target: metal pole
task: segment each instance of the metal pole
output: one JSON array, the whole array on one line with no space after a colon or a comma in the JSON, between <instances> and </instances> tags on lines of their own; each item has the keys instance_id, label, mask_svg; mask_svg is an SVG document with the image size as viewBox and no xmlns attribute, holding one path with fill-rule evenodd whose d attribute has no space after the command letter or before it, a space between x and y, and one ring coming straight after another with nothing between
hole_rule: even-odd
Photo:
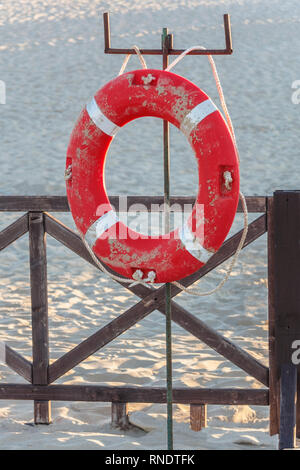
<instances>
[{"instance_id":1,"label":"metal pole","mask_svg":"<svg viewBox=\"0 0 300 470\"><path fill-rule=\"evenodd\" d=\"M165 305L166 327L166 363L167 385L167 430L168 450L173 450L173 408L172 403L173 399L172 394L172 342L171 319L171 284L166 282L165 289ZM164 120L163 123L163 135L164 157L164 193L165 215L165 233L169 233L170 229L170 158L169 135L169 122ZM171 46L172 36L168 34L167 28L163 28L162 39L163 61L163 70L168 66L168 51Z\"/></svg>"}]
</instances>

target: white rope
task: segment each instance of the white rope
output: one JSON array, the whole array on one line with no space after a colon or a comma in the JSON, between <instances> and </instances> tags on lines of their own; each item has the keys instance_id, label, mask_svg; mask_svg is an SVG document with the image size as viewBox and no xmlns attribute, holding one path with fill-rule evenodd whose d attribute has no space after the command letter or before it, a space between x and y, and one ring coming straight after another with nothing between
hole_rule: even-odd
<instances>
[{"instance_id":1,"label":"white rope","mask_svg":"<svg viewBox=\"0 0 300 470\"><path fill-rule=\"evenodd\" d=\"M207 55L208 59L210 63L215 81L224 114L225 114L226 120L232 136L237 150L237 144L234 130L233 126L227 107L224 96L223 91L219 77L215 63L211 55ZM181 60L189 53L195 50L205 50L206 48L202 46L194 46L187 49L176 58L165 70L169 71ZM238 150L237 153L238 155Z\"/></svg>"},{"instance_id":2,"label":"white rope","mask_svg":"<svg viewBox=\"0 0 300 470\"><path fill-rule=\"evenodd\" d=\"M138 56L139 59L143 68L147 70L147 66L145 60L140 51L139 47L135 45L132 46ZM119 76L123 74L127 65L128 62L131 56L131 54L128 54L125 58L121 67L119 74L118 74Z\"/></svg>"},{"instance_id":3,"label":"white rope","mask_svg":"<svg viewBox=\"0 0 300 470\"><path fill-rule=\"evenodd\" d=\"M240 191L240 197L242 204L244 216L244 227L242 235L236 251L232 258L228 268L224 277L218 285L214 289L205 292L201 292L193 288L187 288L178 282L174 281L175 282L171 282L185 292L192 295L199 296L205 296L210 295L222 288L229 278L233 268L243 247L247 235L248 229L248 213L247 209L246 202L244 195Z\"/></svg>"},{"instance_id":4,"label":"white rope","mask_svg":"<svg viewBox=\"0 0 300 470\"><path fill-rule=\"evenodd\" d=\"M80 233L81 238L83 242L91 257L96 265L101 271L109 276L114 280L118 282L128 284L132 287L137 284L147 285L154 282L156 275L155 271L150 271L147 277L143 280L142 278L144 274L142 270L137 270L133 273L132 278L136 280L132 283L132 279L128 279L114 275L108 271L95 254L82 233ZM147 70L147 66L138 46L134 45L132 47L135 51L140 61L143 68ZM119 76L123 74L130 58L132 54L128 54L125 58L121 67L119 74ZM69 166L65 175L66 180L71 177L71 169Z\"/></svg>"},{"instance_id":5,"label":"white rope","mask_svg":"<svg viewBox=\"0 0 300 470\"><path fill-rule=\"evenodd\" d=\"M65 173L65 177L64 175L65 181L68 181L72 176L72 166L71 164L66 168Z\"/></svg>"},{"instance_id":6,"label":"white rope","mask_svg":"<svg viewBox=\"0 0 300 470\"><path fill-rule=\"evenodd\" d=\"M203 296L210 295L221 289L229 278L233 268L243 247L248 231L248 212L245 198L241 190L239 194L241 200L244 217L244 226L242 235L236 251L231 260L224 277L218 285L212 290L205 292L201 292L193 288L187 288L176 281L172 283L188 294L199 296ZM215 63L211 55L207 55L209 60L215 80L223 111L225 115L226 121L233 139L239 162L240 162L236 139L233 126L227 107L223 91ZM201 46L194 46L187 49L174 60L166 69L166 71L170 71L178 62L190 52L194 50L205 50L205 47ZM232 181L232 177L230 172L224 172L225 188L230 189Z\"/></svg>"},{"instance_id":7,"label":"white rope","mask_svg":"<svg viewBox=\"0 0 300 470\"><path fill-rule=\"evenodd\" d=\"M176 281L172 283L188 294L199 296L204 296L212 294L221 288L225 284L229 277L236 262L240 252L244 244L248 230L248 214L246 202L244 195L240 192L240 197L244 215L244 227L242 235L236 251L232 258L226 273L222 281L213 289L207 292L200 292L192 288L187 288ZM137 284L141 284L147 286L155 280L156 274L153 270L149 272L147 278L142 279L144 273L140 270L136 270L132 276L134 283L132 280L117 276L108 271L95 254L82 233L80 233L81 238L92 259L98 268L117 282L129 284L132 287ZM215 80L221 103L229 129L231 133L236 149L238 155L237 145L234 130L226 104L221 84L213 58L209 54L208 58L210 62ZM181 55L180 55L167 67L166 71L168 71L172 68L186 55L193 50L206 49L202 46L194 46L184 51ZM225 188L230 189L232 181L232 177L230 172L224 172ZM138 56L143 68L147 69L146 63L138 47L134 44L133 48ZM131 54L128 54L125 59L120 70L119 75L123 74L130 58ZM69 166L65 176L68 180L71 176L71 168Z\"/></svg>"}]
</instances>

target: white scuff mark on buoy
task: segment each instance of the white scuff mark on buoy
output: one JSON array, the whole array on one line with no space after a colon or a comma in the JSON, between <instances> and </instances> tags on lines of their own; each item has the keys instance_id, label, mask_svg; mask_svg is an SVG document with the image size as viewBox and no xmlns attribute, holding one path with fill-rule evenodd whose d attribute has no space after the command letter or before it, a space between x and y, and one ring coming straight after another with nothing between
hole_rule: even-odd
<instances>
[{"instance_id":1,"label":"white scuff mark on buoy","mask_svg":"<svg viewBox=\"0 0 300 470\"><path fill-rule=\"evenodd\" d=\"M132 278L136 281L129 285L132 287L139 283L152 283L155 281L156 275L155 271L151 270L148 274L146 278L143 279L144 273L142 270L138 269L133 273Z\"/></svg>"},{"instance_id":2,"label":"white scuff mark on buoy","mask_svg":"<svg viewBox=\"0 0 300 470\"><path fill-rule=\"evenodd\" d=\"M231 190L232 182L233 182L232 175L230 171L225 171L223 175L224 179L225 188L228 190Z\"/></svg>"}]
</instances>

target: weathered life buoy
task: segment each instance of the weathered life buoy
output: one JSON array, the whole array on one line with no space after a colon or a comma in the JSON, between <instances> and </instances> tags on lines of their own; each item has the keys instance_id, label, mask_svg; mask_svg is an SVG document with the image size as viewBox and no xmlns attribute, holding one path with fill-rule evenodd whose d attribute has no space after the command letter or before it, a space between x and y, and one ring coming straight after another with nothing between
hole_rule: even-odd
<instances>
[{"instance_id":1,"label":"weathered life buoy","mask_svg":"<svg viewBox=\"0 0 300 470\"><path fill-rule=\"evenodd\" d=\"M66 167L66 180L68 201L76 226L82 235L92 237L92 248L97 257L114 271L130 279L138 270L143 280L151 280L158 283L179 280L191 274L203 266L214 253L219 249L230 229L236 212L239 196L239 174L238 159L233 140L227 125L221 114L209 97L194 84L182 77L166 71L148 69L128 72L112 80L100 89L90 103L83 109L73 130L67 152ZM166 235L142 237L119 221L117 214L112 208L105 189L104 168L106 156L109 146L118 129L133 120L145 116L152 116L167 120L178 128L186 135L198 161L199 189L193 209L185 224Z\"/></svg>"}]
</instances>

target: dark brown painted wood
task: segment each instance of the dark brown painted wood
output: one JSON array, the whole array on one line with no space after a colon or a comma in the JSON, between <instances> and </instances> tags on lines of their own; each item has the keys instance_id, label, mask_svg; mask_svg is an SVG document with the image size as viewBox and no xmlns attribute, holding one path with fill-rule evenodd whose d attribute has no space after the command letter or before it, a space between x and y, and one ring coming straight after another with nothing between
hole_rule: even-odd
<instances>
[{"instance_id":1,"label":"dark brown painted wood","mask_svg":"<svg viewBox=\"0 0 300 470\"><path fill-rule=\"evenodd\" d=\"M290 363L293 351L292 344L294 340L300 340L300 242L300 191L276 191L274 194L274 224L276 228L275 234L274 253L274 303L276 328L275 326L276 352L277 362L279 367L284 363Z\"/></svg>"},{"instance_id":2,"label":"dark brown painted wood","mask_svg":"<svg viewBox=\"0 0 300 470\"><path fill-rule=\"evenodd\" d=\"M300 369L298 366L297 377L297 392L296 411L296 437L299 438L300 438Z\"/></svg>"},{"instance_id":3,"label":"dark brown painted wood","mask_svg":"<svg viewBox=\"0 0 300 470\"><path fill-rule=\"evenodd\" d=\"M24 214L24 215L0 232L0 251L7 247L8 246L22 236L27 233L28 229L28 214Z\"/></svg>"},{"instance_id":4,"label":"dark brown painted wood","mask_svg":"<svg viewBox=\"0 0 300 470\"><path fill-rule=\"evenodd\" d=\"M221 355L256 379L261 383L268 387L269 377L269 369L263 365L247 352L235 344L212 328L207 325L199 319L177 304L172 303L172 320L191 334L196 337ZM157 309L162 313L164 313L160 307Z\"/></svg>"},{"instance_id":5,"label":"dark brown painted wood","mask_svg":"<svg viewBox=\"0 0 300 470\"><path fill-rule=\"evenodd\" d=\"M40 329L46 340L36 347L36 339L33 339L33 366L27 361L26 366L12 354L13 359L27 380L33 377L34 387L27 399L35 399L35 421L39 423L50 423L50 404L53 392L55 399L65 400L70 393L74 400L111 401L116 405L115 412L124 415L124 404L133 401L166 403L166 393L164 389L140 389L136 390L111 387L101 389L88 386L79 389L76 385L74 390L49 387L48 370L49 360L48 339L46 253L44 225L50 234L88 261L93 263L79 236L74 233L47 214L35 213L42 202L49 210L66 211L66 198L34 198L23 202L25 211L26 204L32 204L33 212L29 214L30 226L30 254L32 285L33 337L40 338L41 334L36 332ZM121 316L120 324L108 325L54 363L49 369L49 378L52 366L60 368L60 372L74 361L82 362L82 354L87 355L88 349L98 347L101 342L106 344L123 331L139 320L135 315L139 310L142 318L157 307L164 314L164 286L156 290L152 287L136 286L129 289L142 298L141 302ZM209 328L195 317L172 301L172 308L175 314L173 319L184 328L209 345L266 385L268 384L268 369L238 347ZM199 407L199 403L240 404L268 404L268 390L245 390L212 390L208 389L194 390L174 390L174 402L191 403ZM200 270L182 281L186 287L192 284L231 256L236 249L241 233L240 232L225 242L216 255ZM266 231L266 218L264 214L250 225L245 247ZM264 211L266 207L266 197L250 199L251 211ZM5 398L10 388L12 393L9 398L13 399L21 391L14 385L7 384L1 387L0 398ZM144 203L150 209L151 203L162 204L163 200L156 198L144 198L137 201L135 197L135 203ZM181 204L193 203L193 198L181 198ZM172 286L172 298L179 293L181 289ZM196 415L200 408L191 411L191 416ZM201 427L204 422L203 407L202 409ZM28 230L28 218L25 214L23 221L27 220ZM26 396L26 390L19 397ZM178 198L174 198L174 202L178 202ZM9 208L14 211L13 204ZM0 197L0 211L2 201ZM38 315L38 310L43 315ZM7 201L12 203L17 201Z\"/></svg>"},{"instance_id":6,"label":"dark brown painted wood","mask_svg":"<svg viewBox=\"0 0 300 470\"><path fill-rule=\"evenodd\" d=\"M24 378L29 382L32 383L32 363L26 359L7 345L5 345L6 364L9 367Z\"/></svg>"},{"instance_id":7,"label":"dark brown painted wood","mask_svg":"<svg viewBox=\"0 0 300 470\"><path fill-rule=\"evenodd\" d=\"M47 281L46 237L44 226L44 218L43 213L29 213L29 237L30 259L31 296L32 312L32 332L33 380L33 384L45 385L48 384L49 348L48 331L48 304ZM36 401L34 405L35 419L35 424L49 424L51 420L51 406L49 401Z\"/></svg>"},{"instance_id":8,"label":"dark brown painted wood","mask_svg":"<svg viewBox=\"0 0 300 470\"><path fill-rule=\"evenodd\" d=\"M47 385L49 386L22 384L0 384L0 399L25 400L79 401L133 403L166 403L166 389L157 387L122 387L108 386L86 385ZM223 405L228 404L255 405L266 406L269 402L268 389L235 389L173 388L173 399L174 403L191 404L197 404L202 403Z\"/></svg>"},{"instance_id":9,"label":"dark brown painted wood","mask_svg":"<svg viewBox=\"0 0 300 470\"><path fill-rule=\"evenodd\" d=\"M290 363L288 364L283 364L281 368L280 385L280 420L279 443L279 450L295 448L296 446L296 409L297 387L297 367Z\"/></svg>"},{"instance_id":10,"label":"dark brown painted wood","mask_svg":"<svg viewBox=\"0 0 300 470\"><path fill-rule=\"evenodd\" d=\"M109 343L114 339L143 319L153 311L155 307L155 302L153 299L147 306L138 304L136 304L123 313L92 335L71 350L55 361L49 366L49 383L53 382L84 360Z\"/></svg>"},{"instance_id":11,"label":"dark brown painted wood","mask_svg":"<svg viewBox=\"0 0 300 470\"><path fill-rule=\"evenodd\" d=\"M29 211L46 212L69 212L70 210L66 196L0 196L0 211L17 212ZM128 196L125 206L129 210L135 211L134 204L143 204L146 210L158 211L163 211L163 206L164 200L163 196ZM266 196L248 196L246 199L248 210L250 212L257 213L266 211ZM193 205L195 201L195 197L187 196L170 196L170 203L174 211L178 211L183 209L185 205ZM120 208L120 196L109 196L110 202L117 212ZM242 213L242 207L240 202L237 211ZM177 209L175 205L178 205ZM123 210L123 205L121 208Z\"/></svg>"},{"instance_id":12,"label":"dark brown painted wood","mask_svg":"<svg viewBox=\"0 0 300 470\"><path fill-rule=\"evenodd\" d=\"M49 379L51 383L87 357L119 335L138 321L157 309L164 313L164 286L155 290L149 290L149 294L141 301L72 350L49 366ZM173 320L247 372L265 385L268 385L268 369L243 350L226 339L172 301ZM51 216L45 215L46 231L75 252L94 264L81 241L80 237ZM224 243L220 250L211 258L207 264L196 273L181 281L183 285L188 286L212 270L219 264L227 259L235 252L241 233L240 232ZM258 237L266 231L266 217L263 215L250 224L245 246ZM178 287L172 286L171 293L172 297L181 291ZM134 293L140 295L141 289L134 289ZM128 283L123 286L128 288ZM148 289L145 286L144 291Z\"/></svg>"},{"instance_id":13,"label":"dark brown painted wood","mask_svg":"<svg viewBox=\"0 0 300 470\"><path fill-rule=\"evenodd\" d=\"M70 211L68 203L66 196L0 196L0 211L10 212L10 211L14 212L33 211L41 212L45 211L64 212L68 212Z\"/></svg>"},{"instance_id":14,"label":"dark brown painted wood","mask_svg":"<svg viewBox=\"0 0 300 470\"><path fill-rule=\"evenodd\" d=\"M118 429L127 431L130 427L130 425L128 415L128 404L126 403L120 403L112 402L111 409L111 423L112 427Z\"/></svg>"},{"instance_id":15,"label":"dark brown painted wood","mask_svg":"<svg viewBox=\"0 0 300 470\"><path fill-rule=\"evenodd\" d=\"M269 379L270 401L270 406L269 410L270 416L269 427L271 436L279 433L279 393L278 376L275 351L275 317L274 296L275 292L274 279L274 257L275 231L273 209L273 197L269 197L268 200L267 216L268 236L268 305L268 318L269 340Z\"/></svg>"},{"instance_id":16,"label":"dark brown painted wood","mask_svg":"<svg viewBox=\"0 0 300 470\"><path fill-rule=\"evenodd\" d=\"M203 428L207 426L207 408L206 404L191 404L190 407L190 426L192 430L198 432L202 430Z\"/></svg>"},{"instance_id":17,"label":"dark brown painted wood","mask_svg":"<svg viewBox=\"0 0 300 470\"><path fill-rule=\"evenodd\" d=\"M283 367L287 367L292 364L293 346L294 341L300 341L300 242L300 191L276 191L274 194L274 225L276 229L274 236L274 266L273 264L274 288L275 348L277 383L282 383L282 379L279 374ZM280 414L280 427L282 418Z\"/></svg>"}]
</instances>

